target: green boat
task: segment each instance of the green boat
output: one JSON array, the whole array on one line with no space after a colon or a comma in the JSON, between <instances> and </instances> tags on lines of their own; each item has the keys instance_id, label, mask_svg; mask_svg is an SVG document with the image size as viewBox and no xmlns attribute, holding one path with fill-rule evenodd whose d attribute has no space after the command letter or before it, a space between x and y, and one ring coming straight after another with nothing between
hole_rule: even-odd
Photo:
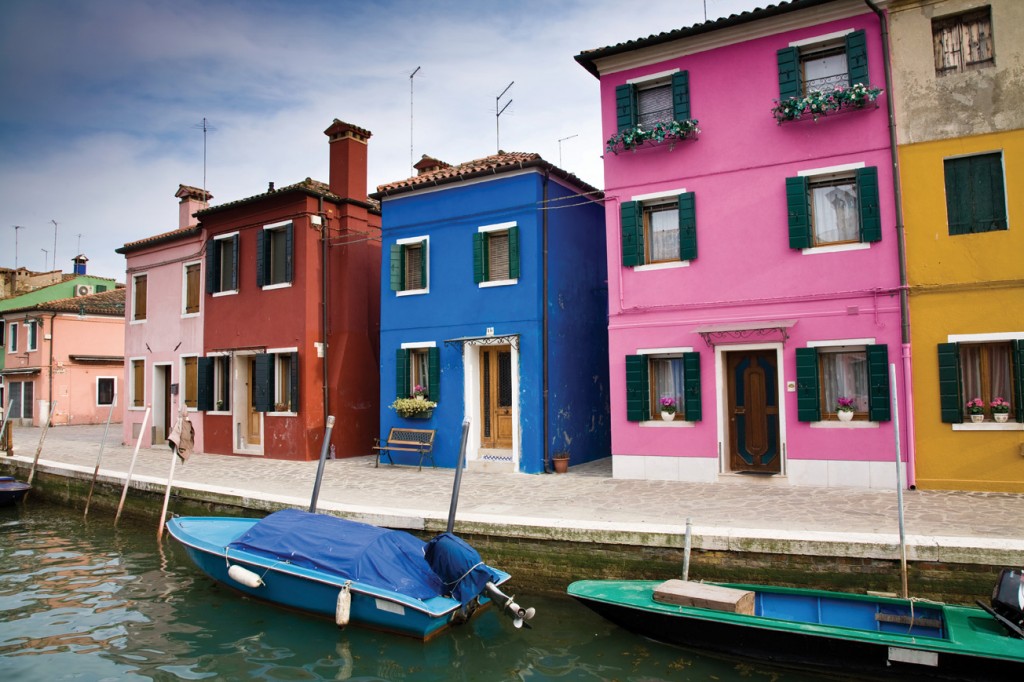
<instances>
[{"instance_id":1,"label":"green boat","mask_svg":"<svg viewBox=\"0 0 1024 682\"><path fill-rule=\"evenodd\" d=\"M1024 681L1024 585L1021 570L1003 570L989 606L979 601L979 608L919 600L794 588L670 581L584 580L570 584L568 594L605 618L632 632L663 642L750 658L769 663L804 668L815 668L865 678Z\"/></svg>"}]
</instances>

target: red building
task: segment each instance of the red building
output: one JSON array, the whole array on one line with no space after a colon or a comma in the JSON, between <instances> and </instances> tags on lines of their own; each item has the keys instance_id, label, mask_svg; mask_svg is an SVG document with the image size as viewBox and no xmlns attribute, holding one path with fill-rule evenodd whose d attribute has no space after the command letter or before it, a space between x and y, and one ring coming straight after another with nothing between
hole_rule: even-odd
<instances>
[{"instance_id":1,"label":"red building","mask_svg":"<svg viewBox=\"0 0 1024 682\"><path fill-rule=\"evenodd\" d=\"M338 457L366 454L378 429L380 210L367 199L367 145L371 132L336 119L325 132L330 142L330 176L328 185L311 179L277 189L271 184L265 193L198 211L205 242L204 353L198 363L198 409L204 412L205 451L209 453L256 455L282 459L310 460L319 456L327 415L337 417L332 439Z\"/></svg>"}]
</instances>

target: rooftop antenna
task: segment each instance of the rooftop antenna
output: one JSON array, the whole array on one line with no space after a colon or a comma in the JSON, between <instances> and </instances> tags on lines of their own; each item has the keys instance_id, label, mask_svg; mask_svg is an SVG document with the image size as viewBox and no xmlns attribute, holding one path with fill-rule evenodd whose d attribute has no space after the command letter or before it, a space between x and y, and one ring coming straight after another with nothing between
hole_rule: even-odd
<instances>
[{"instance_id":1,"label":"rooftop antenna","mask_svg":"<svg viewBox=\"0 0 1024 682\"><path fill-rule=\"evenodd\" d=\"M43 272L47 271L47 266L49 251L45 249L41 248L40 250L43 251L44 255L44 265Z\"/></svg>"},{"instance_id":2,"label":"rooftop antenna","mask_svg":"<svg viewBox=\"0 0 1024 682\"><path fill-rule=\"evenodd\" d=\"M53 269L56 269L56 259L57 251L56 253L57 239L57 233L58 223L56 220L50 219L54 226L54 237L53 260Z\"/></svg>"},{"instance_id":3,"label":"rooftop antenna","mask_svg":"<svg viewBox=\"0 0 1024 682\"><path fill-rule=\"evenodd\" d=\"M15 271L18 267L18 230L25 229L24 226L16 225L12 226L15 231Z\"/></svg>"},{"instance_id":4,"label":"rooftop antenna","mask_svg":"<svg viewBox=\"0 0 1024 682\"><path fill-rule=\"evenodd\" d=\"M500 116L505 110L511 104L513 100L509 99L504 106L499 109L499 105L501 97L504 96L514 83L513 80L496 98L496 133L497 153L501 153L500 144Z\"/></svg>"},{"instance_id":5,"label":"rooftop antenna","mask_svg":"<svg viewBox=\"0 0 1024 682\"><path fill-rule=\"evenodd\" d=\"M77 255L81 255L81 239L82 235L80 232L77 236L78 240L77 241Z\"/></svg>"},{"instance_id":6,"label":"rooftop antenna","mask_svg":"<svg viewBox=\"0 0 1024 682\"><path fill-rule=\"evenodd\" d=\"M417 66L415 70L409 75L410 85L410 174L415 175L414 163L413 140L413 77L420 71L421 67Z\"/></svg>"},{"instance_id":7,"label":"rooftop antenna","mask_svg":"<svg viewBox=\"0 0 1024 682\"><path fill-rule=\"evenodd\" d=\"M207 148L207 133L218 130L214 127L209 125L206 117L204 117L201 124L197 124L192 127L195 129L201 129L203 132L203 188L203 198L204 204L205 206L208 202L206 191Z\"/></svg>"},{"instance_id":8,"label":"rooftop antenna","mask_svg":"<svg viewBox=\"0 0 1024 682\"><path fill-rule=\"evenodd\" d=\"M705 24L707 21L707 0L703 0L704 19Z\"/></svg>"},{"instance_id":9,"label":"rooftop antenna","mask_svg":"<svg viewBox=\"0 0 1024 682\"><path fill-rule=\"evenodd\" d=\"M558 139L559 153L559 164L558 164L561 169L562 165L562 142L573 138L578 137L578 134L574 134L563 138Z\"/></svg>"}]
</instances>

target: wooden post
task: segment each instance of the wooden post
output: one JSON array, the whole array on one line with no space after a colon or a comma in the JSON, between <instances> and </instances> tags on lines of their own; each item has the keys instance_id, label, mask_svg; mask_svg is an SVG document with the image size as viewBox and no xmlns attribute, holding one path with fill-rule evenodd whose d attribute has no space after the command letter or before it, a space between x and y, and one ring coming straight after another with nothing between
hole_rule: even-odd
<instances>
[{"instance_id":1,"label":"wooden post","mask_svg":"<svg viewBox=\"0 0 1024 682\"><path fill-rule=\"evenodd\" d=\"M132 474L134 468L151 410L151 406L147 406L140 429L133 455L131 459L118 507L115 516L114 525L116 526L120 517L126 497Z\"/></svg>"},{"instance_id":2,"label":"wooden post","mask_svg":"<svg viewBox=\"0 0 1024 682\"><path fill-rule=\"evenodd\" d=\"M39 442L27 482L31 484L33 480L38 461L39 460L47 432L54 412L56 407L56 401L51 403L49 413L43 426Z\"/></svg>"},{"instance_id":3,"label":"wooden post","mask_svg":"<svg viewBox=\"0 0 1024 682\"><path fill-rule=\"evenodd\" d=\"M103 438L100 444L99 451L84 511L83 518L87 517L88 512L102 458L105 444L112 416L116 405L117 395L115 391L106 423Z\"/></svg>"}]
</instances>

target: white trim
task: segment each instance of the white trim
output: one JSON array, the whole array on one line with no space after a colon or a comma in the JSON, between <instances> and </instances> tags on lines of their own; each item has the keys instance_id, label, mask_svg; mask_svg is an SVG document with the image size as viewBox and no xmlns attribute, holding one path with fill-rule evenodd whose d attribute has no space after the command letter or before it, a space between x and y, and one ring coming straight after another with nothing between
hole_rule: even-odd
<instances>
[{"instance_id":1,"label":"white trim","mask_svg":"<svg viewBox=\"0 0 1024 682\"><path fill-rule=\"evenodd\" d=\"M426 241L429 245L429 238L428 234L423 236L411 237L396 239L395 244L397 245L418 244Z\"/></svg>"},{"instance_id":2,"label":"white trim","mask_svg":"<svg viewBox=\"0 0 1024 682\"><path fill-rule=\"evenodd\" d=\"M239 235L239 231L236 230L232 232L216 235L212 238L215 240L221 240L233 238Z\"/></svg>"},{"instance_id":3,"label":"white trim","mask_svg":"<svg viewBox=\"0 0 1024 682\"><path fill-rule=\"evenodd\" d=\"M263 230L275 230L280 229L293 224L293 220L288 220L286 221L269 224L263 226Z\"/></svg>"},{"instance_id":4,"label":"white trim","mask_svg":"<svg viewBox=\"0 0 1024 682\"><path fill-rule=\"evenodd\" d=\"M198 371L198 360L201 356L201 353L184 353L179 356L179 365L178 369L179 377L179 393L177 397L178 409L183 405L187 406L189 410L197 411L198 407L199 380ZM186 358L196 358L196 384L195 388L196 394L196 406L188 406L186 402L187 398L187 385L188 375L186 369Z\"/></svg>"},{"instance_id":5,"label":"white trim","mask_svg":"<svg viewBox=\"0 0 1024 682\"><path fill-rule=\"evenodd\" d=\"M788 47L800 47L822 43L826 43L836 41L854 32L854 29L851 28L835 32L818 36L790 42Z\"/></svg>"},{"instance_id":6,"label":"white trim","mask_svg":"<svg viewBox=\"0 0 1024 682\"><path fill-rule=\"evenodd\" d=\"M817 255L829 253L835 253L860 250L866 250L871 248L871 242L858 242L854 243L810 247L801 249L801 255Z\"/></svg>"},{"instance_id":7,"label":"white trim","mask_svg":"<svg viewBox=\"0 0 1024 682\"><path fill-rule=\"evenodd\" d=\"M1008 341L1024 339L1024 331L1019 332L1008 332L990 333L968 334L953 334L947 336L947 342L979 342L1002 341Z\"/></svg>"},{"instance_id":8,"label":"white trim","mask_svg":"<svg viewBox=\"0 0 1024 682\"><path fill-rule=\"evenodd\" d=\"M202 260L182 262L181 309L181 318L192 318L200 316L202 309L202 305L204 289L204 272ZM193 265L199 265L199 276L197 284L198 289L199 311L192 313L186 313L188 297L188 268Z\"/></svg>"},{"instance_id":9,"label":"white trim","mask_svg":"<svg viewBox=\"0 0 1024 682\"><path fill-rule=\"evenodd\" d=\"M422 244L421 249L422 253L421 257L425 259L423 270L426 276L426 280L421 288L415 289L406 289L394 292L396 296L403 296L425 294L429 293L431 276L430 273L430 239L429 235L418 236L396 239L395 244L402 247L414 244Z\"/></svg>"},{"instance_id":10,"label":"white trim","mask_svg":"<svg viewBox=\"0 0 1024 682\"><path fill-rule=\"evenodd\" d=\"M401 349L436 348L436 341L425 341L423 342L412 342L402 343L400 346Z\"/></svg>"},{"instance_id":11,"label":"white trim","mask_svg":"<svg viewBox=\"0 0 1024 682\"><path fill-rule=\"evenodd\" d=\"M478 233L482 233L506 230L518 226L516 221L511 221L500 223L480 226L476 229Z\"/></svg>"},{"instance_id":12,"label":"white trim","mask_svg":"<svg viewBox=\"0 0 1024 682\"><path fill-rule=\"evenodd\" d=\"M230 295L235 295L239 293L239 289L234 289L232 290L226 290L212 293L212 297L218 297Z\"/></svg>"},{"instance_id":13,"label":"white trim","mask_svg":"<svg viewBox=\"0 0 1024 682\"><path fill-rule=\"evenodd\" d=\"M651 417L636 423L641 428L690 428L695 427L697 423L692 421L680 420L666 421L660 418Z\"/></svg>"},{"instance_id":14,"label":"white trim","mask_svg":"<svg viewBox=\"0 0 1024 682\"><path fill-rule=\"evenodd\" d=\"M636 266L632 266L634 272L654 271L659 270L674 269L688 267L690 266L690 260L680 260L676 261L648 264Z\"/></svg>"},{"instance_id":15,"label":"white trim","mask_svg":"<svg viewBox=\"0 0 1024 682\"><path fill-rule=\"evenodd\" d=\"M478 288L486 288L500 286L504 286L513 285L518 283L518 278L513 279L498 280L482 282L478 283Z\"/></svg>"},{"instance_id":16,"label":"white trim","mask_svg":"<svg viewBox=\"0 0 1024 682\"><path fill-rule=\"evenodd\" d=\"M18 334L19 322L8 322L7 339L8 343L7 350L8 353L18 353Z\"/></svg>"},{"instance_id":17,"label":"white trim","mask_svg":"<svg viewBox=\"0 0 1024 682\"><path fill-rule=\"evenodd\" d=\"M124 408L130 411L142 411L146 409L146 391L147 387L146 356L127 357L126 364L128 379L128 399ZM134 361L142 361L143 386L142 405L138 407L134 405L136 396L134 395L135 389L133 366Z\"/></svg>"},{"instance_id":18,"label":"white trim","mask_svg":"<svg viewBox=\"0 0 1024 682\"><path fill-rule=\"evenodd\" d=\"M462 357L463 367L463 396L465 417L470 420L470 430L467 445L467 461L480 460L481 421L480 416L480 348L485 347L485 339L466 341L463 345ZM523 427L521 420L521 412L520 349L509 344L511 356L512 402L512 467L514 472L518 472L521 460L521 431Z\"/></svg>"},{"instance_id":19,"label":"white trim","mask_svg":"<svg viewBox=\"0 0 1024 682\"><path fill-rule=\"evenodd\" d=\"M266 354L278 354L287 353L298 352L298 347L287 347L283 348L269 348L265 350Z\"/></svg>"},{"instance_id":20,"label":"white trim","mask_svg":"<svg viewBox=\"0 0 1024 682\"><path fill-rule=\"evenodd\" d=\"M942 161L951 160L955 160L998 153L1000 155L1005 175L1005 154L1004 149L1000 147L1001 148L982 151L944 156Z\"/></svg>"},{"instance_id":21,"label":"white trim","mask_svg":"<svg viewBox=\"0 0 1024 682\"><path fill-rule=\"evenodd\" d=\"M118 393L117 378L116 376L101 375L97 375L95 384L95 407L105 407L116 406ZM99 402L99 381L103 379L108 379L113 380L114 384L113 397L113 402L108 404Z\"/></svg>"},{"instance_id":22,"label":"white trim","mask_svg":"<svg viewBox=\"0 0 1024 682\"><path fill-rule=\"evenodd\" d=\"M398 291L394 292L396 296L420 295L429 293L429 289L417 289L413 290L406 290Z\"/></svg>"},{"instance_id":23,"label":"white trim","mask_svg":"<svg viewBox=\"0 0 1024 682\"><path fill-rule=\"evenodd\" d=\"M659 199L666 199L676 197L686 192L686 188L679 188L681 189L650 193L639 195L635 195L631 197L631 201L647 202Z\"/></svg>"},{"instance_id":24,"label":"white trim","mask_svg":"<svg viewBox=\"0 0 1024 682\"><path fill-rule=\"evenodd\" d=\"M148 271L132 274L131 287L131 312L129 322L130 325L144 324L148 318ZM146 317L141 319L136 319L137 309L137 282L140 277L145 278L147 282L146 293Z\"/></svg>"},{"instance_id":25,"label":"white trim","mask_svg":"<svg viewBox=\"0 0 1024 682\"><path fill-rule=\"evenodd\" d=\"M655 73L636 77L626 80L626 84L635 85L643 85L655 81L667 78L680 71L679 67L672 69Z\"/></svg>"},{"instance_id":26,"label":"white trim","mask_svg":"<svg viewBox=\"0 0 1024 682\"><path fill-rule=\"evenodd\" d=\"M261 290L264 291L289 288L292 287L292 282L284 282L280 283L261 286Z\"/></svg>"},{"instance_id":27,"label":"white trim","mask_svg":"<svg viewBox=\"0 0 1024 682\"><path fill-rule=\"evenodd\" d=\"M42 325L40 319L26 319L25 329L26 333L26 352L34 352L39 350L39 338ZM33 336L33 330L35 331Z\"/></svg>"},{"instance_id":28,"label":"white trim","mask_svg":"<svg viewBox=\"0 0 1024 682\"><path fill-rule=\"evenodd\" d=\"M1024 431L1024 423L1012 421L1008 421L1004 423L986 422L977 423L969 422L951 424L952 431Z\"/></svg>"},{"instance_id":29,"label":"white trim","mask_svg":"<svg viewBox=\"0 0 1024 682\"><path fill-rule=\"evenodd\" d=\"M682 353L693 352L693 347L669 347L665 348L652 348L648 349L640 348L636 350L635 354L640 355L661 355L675 353Z\"/></svg>"},{"instance_id":30,"label":"white trim","mask_svg":"<svg viewBox=\"0 0 1024 682\"><path fill-rule=\"evenodd\" d=\"M798 171L797 176L811 176L824 175L845 172L867 167L864 162L852 162L854 163L841 164L833 166L804 170Z\"/></svg>"},{"instance_id":31,"label":"white trim","mask_svg":"<svg viewBox=\"0 0 1024 682\"><path fill-rule=\"evenodd\" d=\"M843 339L808 341L805 346L810 348L844 346L863 346L876 344L875 338L865 338Z\"/></svg>"},{"instance_id":32,"label":"white trim","mask_svg":"<svg viewBox=\"0 0 1024 682\"><path fill-rule=\"evenodd\" d=\"M847 422L828 420L822 420L809 423L810 428L839 429L862 429L879 428L880 423L871 421L859 421L855 420Z\"/></svg>"}]
</instances>

